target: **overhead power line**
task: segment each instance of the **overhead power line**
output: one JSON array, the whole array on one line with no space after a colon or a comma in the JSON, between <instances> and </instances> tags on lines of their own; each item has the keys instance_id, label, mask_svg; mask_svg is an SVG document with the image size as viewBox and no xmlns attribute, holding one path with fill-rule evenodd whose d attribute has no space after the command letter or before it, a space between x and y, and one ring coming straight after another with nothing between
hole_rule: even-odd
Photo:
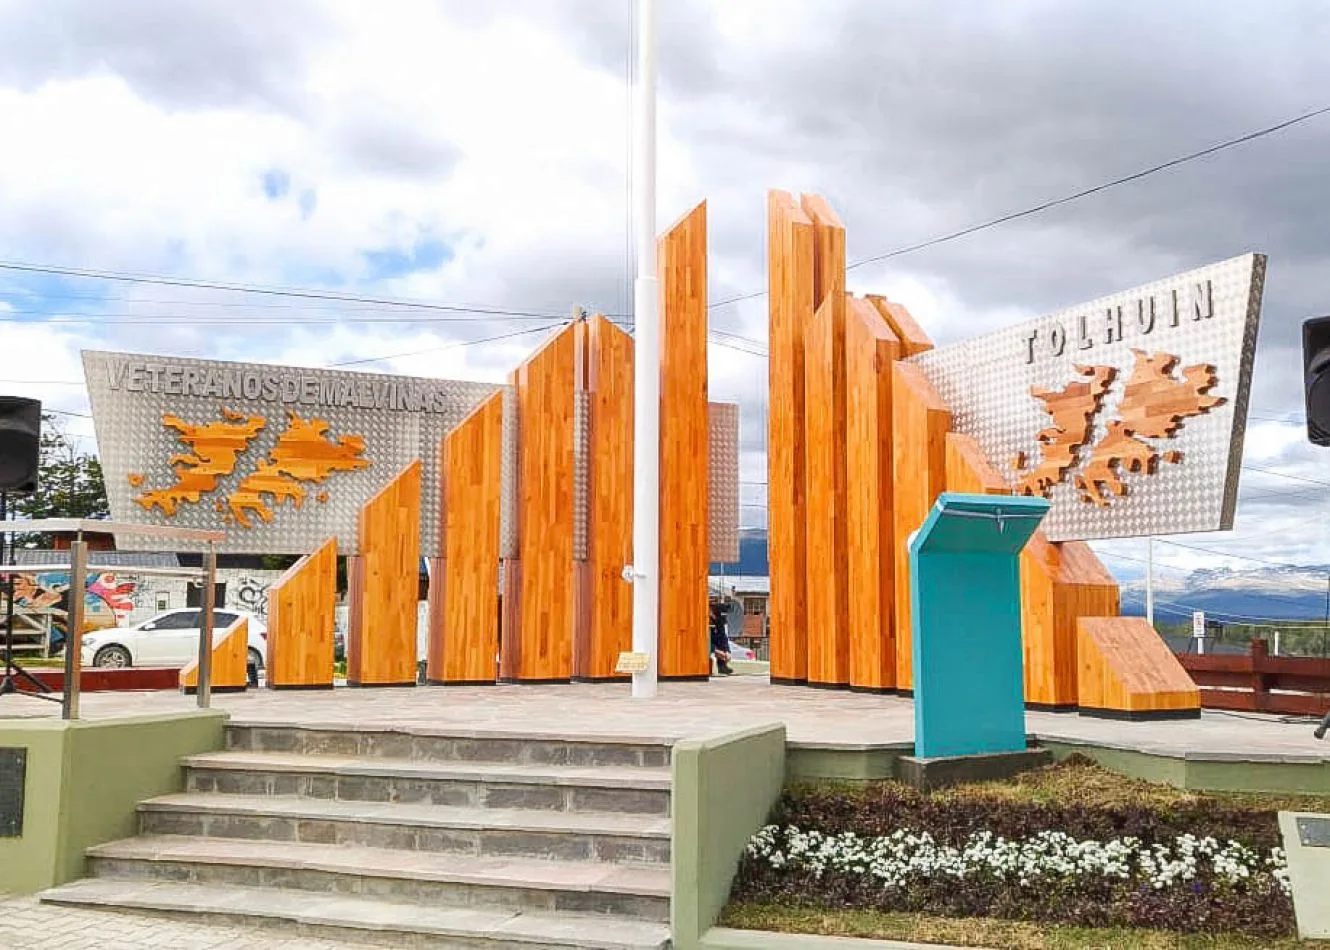
<instances>
[{"instance_id":1,"label":"overhead power line","mask_svg":"<svg viewBox=\"0 0 1330 950\"><path fill-rule=\"evenodd\" d=\"M1100 193L1285 130L1323 115L1330 113L1330 105L1326 105L1274 124L1162 162L1121 177L982 222L855 261L847 265L847 271L878 262L901 256L946 243ZM712 304L714 308L767 295L766 290L731 297Z\"/></svg>"}]
</instances>

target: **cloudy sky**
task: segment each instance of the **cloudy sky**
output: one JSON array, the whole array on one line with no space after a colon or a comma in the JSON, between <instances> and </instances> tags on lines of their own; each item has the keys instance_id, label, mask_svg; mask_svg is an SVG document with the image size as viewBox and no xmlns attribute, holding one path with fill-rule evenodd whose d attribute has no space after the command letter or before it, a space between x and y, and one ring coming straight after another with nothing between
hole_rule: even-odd
<instances>
[{"instance_id":1,"label":"cloudy sky","mask_svg":"<svg viewBox=\"0 0 1330 950\"><path fill-rule=\"evenodd\" d=\"M574 304L618 315L628 310L628 84L631 0L275 0L265 4L195 0L0 0L0 262L304 288L522 313L518 318L52 275L0 266L0 391L37 396L65 412L87 412L77 352L83 346L320 365L359 361L372 370L499 381ZM670 221L704 198L709 202L713 302L765 289L765 188L823 193L844 218L853 262L1067 194L1330 104L1330 21L1321 2L888 2L884 0L663 0L661 6L659 221ZM942 343L1255 249L1270 259L1239 513L1233 533L1172 539L1209 549L1285 563L1330 563L1329 455L1306 444L1301 409L1299 323L1330 308L1330 114L1219 154L1001 227L852 270L851 290L884 292L904 303ZM765 360L716 341L710 350L711 398L742 403L745 481L764 481ZM767 305L760 296L713 309L713 330L764 343ZM1160 544L1165 570L1257 563ZM1115 572L1140 573L1143 541L1101 545ZM744 522L761 523L764 488L746 484ZM91 421L73 414L66 426L91 447Z\"/></svg>"}]
</instances>

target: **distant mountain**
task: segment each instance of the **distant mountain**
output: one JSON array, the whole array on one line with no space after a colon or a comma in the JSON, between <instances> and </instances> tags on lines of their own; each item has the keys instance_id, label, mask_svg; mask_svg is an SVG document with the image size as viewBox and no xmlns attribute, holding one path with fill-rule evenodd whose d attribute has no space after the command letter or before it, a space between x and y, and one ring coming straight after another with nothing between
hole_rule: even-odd
<instances>
[{"instance_id":1,"label":"distant mountain","mask_svg":"<svg viewBox=\"0 0 1330 950\"><path fill-rule=\"evenodd\" d=\"M1156 619L1160 622L1188 620L1194 610L1203 610L1217 620L1252 621L1259 620L1326 620L1330 586L1330 566L1272 566L1255 570L1203 569L1184 575L1174 572L1157 572L1155 580ZM1145 611L1145 580L1139 577L1120 579L1123 613L1142 616Z\"/></svg>"},{"instance_id":2,"label":"distant mountain","mask_svg":"<svg viewBox=\"0 0 1330 950\"><path fill-rule=\"evenodd\" d=\"M1203 569L1183 575L1173 571L1156 571L1155 588L1156 618L1159 623L1189 622L1193 610L1203 610L1215 620L1326 620L1330 582L1330 565L1295 567L1268 567L1255 570ZM766 528L747 528L740 531L740 559L737 563L711 564L710 574L769 576ZM1115 571L1121 590L1123 614L1140 616L1145 614L1145 580L1135 572Z\"/></svg>"},{"instance_id":3,"label":"distant mountain","mask_svg":"<svg viewBox=\"0 0 1330 950\"><path fill-rule=\"evenodd\" d=\"M749 528L740 530L740 556L738 562L722 564L713 562L708 570L711 575L769 576L769 569L767 541L767 532L765 528Z\"/></svg>"}]
</instances>

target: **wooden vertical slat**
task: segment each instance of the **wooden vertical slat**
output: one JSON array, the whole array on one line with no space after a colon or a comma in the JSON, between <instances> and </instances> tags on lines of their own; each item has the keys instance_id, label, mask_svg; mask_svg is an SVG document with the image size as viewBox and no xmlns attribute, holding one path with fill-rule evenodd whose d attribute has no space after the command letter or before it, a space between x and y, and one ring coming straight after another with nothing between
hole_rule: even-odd
<instances>
[{"instance_id":1,"label":"wooden vertical slat","mask_svg":"<svg viewBox=\"0 0 1330 950\"><path fill-rule=\"evenodd\" d=\"M768 193L769 333L768 466L768 502L770 597L770 678L773 683L797 684L807 681L807 602L805 462L804 326L813 319L814 251L812 221L789 193L773 190Z\"/></svg>"},{"instance_id":2,"label":"wooden vertical slat","mask_svg":"<svg viewBox=\"0 0 1330 950\"><path fill-rule=\"evenodd\" d=\"M632 561L632 524L634 344L632 337L599 314L587 321L586 379L588 415L587 557L579 594L586 618L582 645L575 653L574 678L592 681L620 678L614 671L619 653L631 649L632 587L622 576L623 568Z\"/></svg>"},{"instance_id":3,"label":"wooden vertical slat","mask_svg":"<svg viewBox=\"0 0 1330 950\"><path fill-rule=\"evenodd\" d=\"M805 327L805 486L807 529L806 569L808 647L807 678L811 686L849 686L848 550L846 496L845 238L844 227L824 199L804 195L801 206L814 225L814 317Z\"/></svg>"},{"instance_id":4,"label":"wooden vertical slat","mask_svg":"<svg viewBox=\"0 0 1330 950\"><path fill-rule=\"evenodd\" d=\"M337 539L330 538L314 552L301 558L274 583L268 593L266 685L275 689L299 689L332 688L334 676L334 635L337 588Z\"/></svg>"},{"instance_id":5,"label":"wooden vertical slat","mask_svg":"<svg viewBox=\"0 0 1330 950\"><path fill-rule=\"evenodd\" d=\"M912 690L912 633L910 603L908 541L911 534L919 529L937 497L945 488L946 468L946 436L950 426L950 414L932 386L918 367L898 360L893 366L892 400L894 453L893 460L895 500L894 514L895 554L896 681L898 690Z\"/></svg>"},{"instance_id":6,"label":"wooden vertical slat","mask_svg":"<svg viewBox=\"0 0 1330 950\"><path fill-rule=\"evenodd\" d=\"M575 385L578 324L571 324L559 331L512 375L518 406L517 506L518 560L505 562L501 679L518 682L566 682L571 678L574 629L574 447Z\"/></svg>"},{"instance_id":7,"label":"wooden vertical slat","mask_svg":"<svg viewBox=\"0 0 1330 950\"><path fill-rule=\"evenodd\" d=\"M978 443L973 437L961 433L951 432L946 435L945 487L948 492L1001 495L1011 494L1010 488L1000 474L988 461Z\"/></svg>"},{"instance_id":8,"label":"wooden vertical slat","mask_svg":"<svg viewBox=\"0 0 1330 950\"><path fill-rule=\"evenodd\" d=\"M658 675L663 679L696 679L708 677L711 668L708 641L709 491L709 454L710 428L707 391L707 225L705 201L681 218L659 241L662 326L660 393L660 595Z\"/></svg>"},{"instance_id":9,"label":"wooden vertical slat","mask_svg":"<svg viewBox=\"0 0 1330 950\"><path fill-rule=\"evenodd\" d=\"M210 671L210 689L214 692L243 692L247 689L248 625L247 618L240 616L223 630L214 630ZM178 672L178 683L184 692L191 694L196 692L198 684L197 655Z\"/></svg>"},{"instance_id":10,"label":"wooden vertical slat","mask_svg":"<svg viewBox=\"0 0 1330 950\"><path fill-rule=\"evenodd\" d=\"M900 343L875 308L865 300L851 298L846 323L846 367L848 568L851 690L890 692L895 685L893 497L892 482L891 395L892 364L900 355Z\"/></svg>"},{"instance_id":11,"label":"wooden vertical slat","mask_svg":"<svg viewBox=\"0 0 1330 950\"><path fill-rule=\"evenodd\" d=\"M348 632L348 684L355 686L412 686L417 682L417 644L422 464L417 460L405 468L361 508L358 524L359 562L351 592L353 624Z\"/></svg>"},{"instance_id":12,"label":"wooden vertical slat","mask_svg":"<svg viewBox=\"0 0 1330 950\"><path fill-rule=\"evenodd\" d=\"M447 685L482 685L496 682L498 569L500 541L503 393L494 393L446 435L441 446L442 518L440 550L445 552L433 581L440 590L440 600L432 611L439 624L432 627L426 676L428 682Z\"/></svg>"}]
</instances>

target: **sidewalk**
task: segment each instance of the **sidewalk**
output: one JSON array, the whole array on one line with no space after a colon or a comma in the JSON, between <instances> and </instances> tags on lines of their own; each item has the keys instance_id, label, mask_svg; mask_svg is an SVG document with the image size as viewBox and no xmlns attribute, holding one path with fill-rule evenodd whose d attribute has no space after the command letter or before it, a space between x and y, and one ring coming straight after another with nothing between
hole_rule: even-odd
<instances>
[{"instance_id":1,"label":"sidewalk","mask_svg":"<svg viewBox=\"0 0 1330 950\"><path fill-rule=\"evenodd\" d=\"M33 897L0 896L0 948L7 950L161 950L321 950L364 950L364 945L301 936L282 931L270 931L226 924L209 924L180 919L121 914L39 904Z\"/></svg>"}]
</instances>

